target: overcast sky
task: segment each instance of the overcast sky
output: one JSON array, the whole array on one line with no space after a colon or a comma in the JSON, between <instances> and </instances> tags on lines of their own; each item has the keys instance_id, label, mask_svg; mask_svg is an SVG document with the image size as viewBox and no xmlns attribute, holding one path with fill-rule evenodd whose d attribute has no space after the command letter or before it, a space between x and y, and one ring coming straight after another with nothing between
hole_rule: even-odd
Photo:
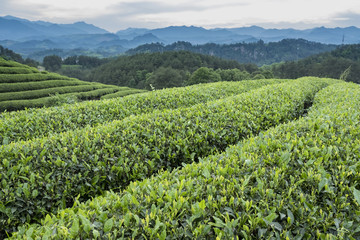
<instances>
[{"instance_id":1,"label":"overcast sky","mask_svg":"<svg viewBox=\"0 0 360 240\"><path fill-rule=\"evenodd\" d=\"M54 0L0 0L0 16L10 15L31 20L41 20L59 23L70 23L78 21L84 21L113 32L130 27L156 28L170 26L193 25L207 28L226 27L236 27L256 25L268 28L286 28L290 27L301 29L319 26L334 27L360 26L360 0L241 0L179 0L173 1L167 0Z\"/></svg>"}]
</instances>

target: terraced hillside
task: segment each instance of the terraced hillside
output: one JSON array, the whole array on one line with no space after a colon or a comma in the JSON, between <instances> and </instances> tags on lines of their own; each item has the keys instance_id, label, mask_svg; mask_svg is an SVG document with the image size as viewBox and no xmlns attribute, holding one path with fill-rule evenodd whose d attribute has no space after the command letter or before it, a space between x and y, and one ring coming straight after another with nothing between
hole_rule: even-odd
<instances>
[{"instance_id":1,"label":"terraced hillside","mask_svg":"<svg viewBox=\"0 0 360 240\"><path fill-rule=\"evenodd\" d=\"M119 99L87 103L78 125L67 122L66 118L75 119L71 112L80 107L73 104L69 115L53 112L55 119L64 119L65 128L45 134L46 130L38 130L33 138L25 134L18 139L12 136L12 132L21 115L36 129L48 128L46 122L51 122L50 112L37 112L38 120L32 111L20 111L15 114L5 113L4 123L9 127L2 130L8 139L0 148L0 230L0 238L23 239L359 239L360 227L359 210L360 202L359 178L360 136L360 89L358 85L337 80L307 77L295 80L259 80L198 85L191 88L168 89L141 94L138 102L130 96ZM93 124L83 124L81 119L95 120L98 115L99 104L107 105L107 111L114 110L119 118L109 115Z\"/></svg>"},{"instance_id":2,"label":"terraced hillside","mask_svg":"<svg viewBox=\"0 0 360 240\"><path fill-rule=\"evenodd\" d=\"M28 108L56 105L56 101L66 101L67 97L70 100L75 98L80 101L87 100L93 100L103 98L119 97L141 92L145 90L140 90L97 83L86 82L52 73L45 72L41 72L34 68L11 61L7 61L1 58L0 59L0 111L10 111Z\"/></svg>"}]
</instances>

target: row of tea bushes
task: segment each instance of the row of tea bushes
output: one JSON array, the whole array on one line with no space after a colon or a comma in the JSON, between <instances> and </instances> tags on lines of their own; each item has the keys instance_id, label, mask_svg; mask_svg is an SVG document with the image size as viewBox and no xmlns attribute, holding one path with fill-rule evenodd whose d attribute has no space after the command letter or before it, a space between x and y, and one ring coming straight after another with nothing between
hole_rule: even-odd
<instances>
[{"instance_id":1,"label":"row of tea bushes","mask_svg":"<svg viewBox=\"0 0 360 240\"><path fill-rule=\"evenodd\" d=\"M14 62L5 60L0 57L0 112L21 110L27 108L34 108L48 106L60 105L67 102L72 102L79 100L97 100L106 95L118 92L127 91L125 94L130 94L130 88L96 83L92 83L62 76L58 74L50 73L45 71L41 72L34 68ZM59 101L54 99L51 95L61 95L62 100ZM70 97L69 93L73 93ZM10 131L7 135L11 135ZM1 138L0 142L4 142ZM131 89L135 91L137 89Z\"/></svg>"},{"instance_id":2,"label":"row of tea bushes","mask_svg":"<svg viewBox=\"0 0 360 240\"><path fill-rule=\"evenodd\" d=\"M24 111L4 113L0 114L0 144L6 144L13 141L27 140L44 136L55 133L82 128L88 125L93 126L110 121L122 119L131 115L135 115L150 112L156 109L173 109L181 107L188 107L193 105L245 92L268 84L272 84L286 81L288 80L254 80L238 82L221 82L203 85L195 85L190 87L166 89L137 95L91 102L84 102L57 107L38 109L29 109ZM40 99L42 100L21 101L19 107L28 106L24 104L35 105L42 104L49 99ZM0 110L8 108L12 106L17 106L18 102L3 103L0 103Z\"/></svg>"},{"instance_id":3,"label":"row of tea bushes","mask_svg":"<svg viewBox=\"0 0 360 240\"><path fill-rule=\"evenodd\" d=\"M0 83L13 83L28 82L32 82L50 80L71 80L69 79L75 80L75 79L60 75L61 74L52 73L48 73L44 74L42 71L42 73L22 74L1 74L0 79Z\"/></svg>"},{"instance_id":4,"label":"row of tea bushes","mask_svg":"<svg viewBox=\"0 0 360 240\"><path fill-rule=\"evenodd\" d=\"M4 66L6 67L0 66L0 74L26 74L39 73L39 72L36 68L32 68L28 67L29 68L19 67L10 67Z\"/></svg>"},{"instance_id":5,"label":"row of tea bushes","mask_svg":"<svg viewBox=\"0 0 360 240\"><path fill-rule=\"evenodd\" d=\"M97 197L85 203L77 203L71 208L60 211L55 215L47 215L40 225L23 226L11 239L21 239L25 237L36 239L115 239L350 239L360 239L360 170L359 158L360 154L360 89L358 85L349 83L341 83L329 87L319 92L308 116L292 122L278 126L229 148L222 154L211 156L198 163L189 164L179 170L162 172L157 176L131 183L126 190L119 193L108 192L105 196Z\"/></svg>"},{"instance_id":6,"label":"row of tea bushes","mask_svg":"<svg viewBox=\"0 0 360 240\"><path fill-rule=\"evenodd\" d=\"M57 101L57 97L64 99L68 98L70 100L76 98L76 100L94 100L99 99L103 96L114 93L119 91L118 87L112 87L111 85L104 87L105 86L87 85L79 85L81 86L64 87L46 90L40 91L42 90L37 91L37 96L42 95L51 95L47 97L42 97L34 99L26 99L27 96L34 96L35 93L27 93L23 94L23 98L19 100L0 101L0 111L5 110L12 110L10 111L20 110L25 108L44 107L48 107L56 105L53 101ZM27 133L31 133L32 131L31 126L27 125L25 128ZM7 136L2 136L5 137L3 144L5 144L8 140ZM60 93L62 95L55 95ZM82 90L80 92L76 90ZM14 94L14 97L18 96ZM10 135L9 131L7 134Z\"/></svg>"},{"instance_id":7,"label":"row of tea bushes","mask_svg":"<svg viewBox=\"0 0 360 240\"><path fill-rule=\"evenodd\" d=\"M106 95L101 97L102 101L104 99L108 99L122 97L129 95L139 93L143 93L148 91L141 89L128 89L130 90L125 90L120 92L116 92L116 93Z\"/></svg>"},{"instance_id":8,"label":"row of tea bushes","mask_svg":"<svg viewBox=\"0 0 360 240\"><path fill-rule=\"evenodd\" d=\"M0 154L2 175L0 201L0 229L14 230L14 226L32 221L37 221L47 213L56 211L59 207L63 208L72 204L75 196L79 196L81 201L102 193L108 189L123 189L131 181L145 178L163 168L170 169L178 167L185 163L191 163L201 157L224 150L227 146L258 132L283 122L291 120L303 114L317 92L322 88L338 80L302 79L268 86L239 95L186 108L160 111L127 118L122 121L114 121L99 127L67 132L34 141L11 143L0 148Z\"/></svg>"},{"instance_id":9,"label":"row of tea bushes","mask_svg":"<svg viewBox=\"0 0 360 240\"><path fill-rule=\"evenodd\" d=\"M35 90L40 90L57 87L71 86L82 85L91 85L89 84L91 83L78 80L62 80L56 79L58 80L54 80L38 81L32 82L10 83L0 83L0 96L2 96L5 94L13 94L20 93L23 91ZM102 84L97 84L103 86L105 86Z\"/></svg>"},{"instance_id":10,"label":"row of tea bushes","mask_svg":"<svg viewBox=\"0 0 360 240\"><path fill-rule=\"evenodd\" d=\"M20 100L31 99L36 99L46 97L48 97L57 93L58 94L74 93L74 97L78 93L86 92L98 89L106 89L111 88L117 91L117 87L112 87L111 85L104 87L104 84L80 84L80 85L75 82L70 82L66 81L63 83L61 81L57 81L58 87L54 87L36 90L15 92L0 93L0 101ZM63 84L64 86L60 86Z\"/></svg>"},{"instance_id":11,"label":"row of tea bushes","mask_svg":"<svg viewBox=\"0 0 360 240\"><path fill-rule=\"evenodd\" d=\"M5 58L0 57L0 67L19 67L32 68L32 67L25 65L22 64L14 61L8 60L3 59Z\"/></svg>"}]
</instances>

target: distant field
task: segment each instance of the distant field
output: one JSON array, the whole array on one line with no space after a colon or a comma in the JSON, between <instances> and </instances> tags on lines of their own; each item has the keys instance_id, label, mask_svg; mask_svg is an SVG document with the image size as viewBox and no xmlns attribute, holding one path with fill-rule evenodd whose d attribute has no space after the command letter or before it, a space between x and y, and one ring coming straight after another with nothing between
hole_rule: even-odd
<instances>
[{"instance_id":1,"label":"distant field","mask_svg":"<svg viewBox=\"0 0 360 240\"><path fill-rule=\"evenodd\" d=\"M46 72L46 71L41 72L35 68L30 67L16 62L4 60L0 57L0 112L7 111L21 110L27 108L48 106L52 106L68 102L90 100L97 100L101 98L111 98L120 97L136 93L144 92L145 90L134 89L126 87L122 87L91 82L81 81L77 79L66 77L58 74Z\"/></svg>"}]
</instances>

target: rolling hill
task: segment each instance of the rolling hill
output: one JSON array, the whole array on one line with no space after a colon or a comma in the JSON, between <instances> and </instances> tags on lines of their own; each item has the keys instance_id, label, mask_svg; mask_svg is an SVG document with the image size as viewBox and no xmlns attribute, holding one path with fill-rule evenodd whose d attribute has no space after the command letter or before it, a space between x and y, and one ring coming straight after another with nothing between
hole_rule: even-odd
<instances>
[{"instance_id":1,"label":"rolling hill","mask_svg":"<svg viewBox=\"0 0 360 240\"><path fill-rule=\"evenodd\" d=\"M27 108L49 106L69 102L88 100L94 100L104 98L119 97L134 93L143 92L144 90L131 89L126 87L121 87L96 83L85 82L80 80L59 75L60 74L50 73L45 71L41 72L35 68L15 62L5 60L0 57L0 111L12 111Z\"/></svg>"},{"instance_id":2,"label":"rolling hill","mask_svg":"<svg viewBox=\"0 0 360 240\"><path fill-rule=\"evenodd\" d=\"M158 83L155 87L159 89L167 87L177 87L186 86L187 81L195 71L202 67L220 70L236 69L240 71L245 71L250 75L254 76L259 73L263 74L255 64L241 64L233 60L222 59L214 56L205 55L186 51L169 51L167 52L144 53L128 56L121 56L91 70L91 74L88 74L81 79L88 81L96 81L107 84L132 87L142 89L149 88L152 78L156 78ZM271 78L264 73L262 78Z\"/></svg>"},{"instance_id":3,"label":"rolling hill","mask_svg":"<svg viewBox=\"0 0 360 240\"><path fill-rule=\"evenodd\" d=\"M360 200L358 161L360 132L359 122L360 104L359 85L333 79L307 77L296 80L274 79L203 84L185 88L167 89L140 94L138 99L133 96L87 103L79 115L78 106L71 105L50 109L59 111L52 112L45 109L2 114L0 127L10 138L0 146L0 154L2 174L0 202L0 237L14 239L216 239L358 239L360 234L358 211ZM100 105L119 114L115 120L102 119L94 125L83 125L74 121L67 121L69 112L73 119L81 118L98 121ZM57 123L50 116L60 120L63 130L46 135ZM33 137L20 129L34 128L38 131ZM14 129L20 130L21 139L14 138Z\"/></svg>"}]
</instances>

